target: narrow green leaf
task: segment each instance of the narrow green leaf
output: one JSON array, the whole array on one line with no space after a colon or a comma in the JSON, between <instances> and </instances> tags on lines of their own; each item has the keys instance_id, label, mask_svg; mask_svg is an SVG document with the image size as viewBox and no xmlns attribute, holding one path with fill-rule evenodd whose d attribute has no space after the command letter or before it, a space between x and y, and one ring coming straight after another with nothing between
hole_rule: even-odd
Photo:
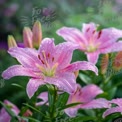
<instances>
[{"instance_id":1,"label":"narrow green leaf","mask_svg":"<svg viewBox=\"0 0 122 122\"><path fill-rule=\"evenodd\" d=\"M68 108L73 107L77 105L81 104L83 103L78 102L76 103L74 103L66 105L60 108L60 110L62 110Z\"/></svg>"},{"instance_id":2,"label":"narrow green leaf","mask_svg":"<svg viewBox=\"0 0 122 122\"><path fill-rule=\"evenodd\" d=\"M79 78L86 84L88 84L92 82L89 76L85 75L86 74L79 73Z\"/></svg>"},{"instance_id":3,"label":"narrow green leaf","mask_svg":"<svg viewBox=\"0 0 122 122\"><path fill-rule=\"evenodd\" d=\"M30 108L39 113L43 116L45 116L42 112L30 105L29 104L23 103L24 105Z\"/></svg>"},{"instance_id":4,"label":"narrow green leaf","mask_svg":"<svg viewBox=\"0 0 122 122\"><path fill-rule=\"evenodd\" d=\"M16 86L23 89L26 89L22 86L18 84L14 83L11 85Z\"/></svg>"},{"instance_id":5,"label":"narrow green leaf","mask_svg":"<svg viewBox=\"0 0 122 122\"><path fill-rule=\"evenodd\" d=\"M56 106L57 107L61 107L65 105L66 105L67 101L68 101L69 95L68 93L62 93L64 94L60 94L57 101Z\"/></svg>"},{"instance_id":6,"label":"narrow green leaf","mask_svg":"<svg viewBox=\"0 0 122 122\"><path fill-rule=\"evenodd\" d=\"M108 94L110 99L112 99L115 95L117 88L118 87L112 87L112 88L108 90Z\"/></svg>"},{"instance_id":7,"label":"narrow green leaf","mask_svg":"<svg viewBox=\"0 0 122 122\"><path fill-rule=\"evenodd\" d=\"M10 121L11 122L18 122L18 119L14 117L12 117Z\"/></svg>"},{"instance_id":8,"label":"narrow green leaf","mask_svg":"<svg viewBox=\"0 0 122 122\"><path fill-rule=\"evenodd\" d=\"M48 98L49 106L52 106L53 104L53 100L54 100L53 96L49 91L48 94Z\"/></svg>"},{"instance_id":9,"label":"narrow green leaf","mask_svg":"<svg viewBox=\"0 0 122 122\"><path fill-rule=\"evenodd\" d=\"M40 122L40 121L31 117L27 117L19 116L19 119L20 117L23 121L24 120L28 122L28 120L31 120L33 122Z\"/></svg>"},{"instance_id":10,"label":"narrow green leaf","mask_svg":"<svg viewBox=\"0 0 122 122\"><path fill-rule=\"evenodd\" d=\"M79 117L71 118L69 122L75 122L73 121L78 122L82 122L86 121L95 120L97 118L93 117L88 117L90 116L85 117L81 116L83 117Z\"/></svg>"}]
</instances>

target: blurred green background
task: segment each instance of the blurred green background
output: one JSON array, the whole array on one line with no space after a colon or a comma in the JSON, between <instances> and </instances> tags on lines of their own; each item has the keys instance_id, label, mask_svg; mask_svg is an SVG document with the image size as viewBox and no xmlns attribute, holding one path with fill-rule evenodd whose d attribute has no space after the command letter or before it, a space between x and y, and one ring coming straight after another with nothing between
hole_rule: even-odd
<instances>
[{"instance_id":1,"label":"blurred green background","mask_svg":"<svg viewBox=\"0 0 122 122\"><path fill-rule=\"evenodd\" d=\"M80 29L82 28L82 23L86 23L93 22L100 24L101 28L114 27L121 29L122 29L122 0L30 0L23 0L19 1L13 0L0 0L0 73L10 66L19 63L7 53L7 35L12 34L15 38L17 42L22 42L22 35L23 27L26 26L32 27L33 23L38 19L42 24L42 26L43 38L48 37L55 38L55 40L56 44L64 41L62 38L57 35L56 34L56 30L63 26L76 27ZM25 91L20 88L13 85L11 84L15 83L19 84L25 87L28 81L28 77L16 77L9 80L3 80L0 74L0 100L2 101L5 99L7 99L15 103L16 105L21 106L21 102L22 103L27 100L27 96ZM122 97L122 84L121 86L122 78L122 73L121 73L114 76L111 82L107 87L105 90L108 88L110 89L108 96L105 96L109 99L118 97ZM73 61L82 60L86 60L86 57L82 52L78 51L74 51ZM86 83L88 84L90 83L101 84L102 80L101 76L94 78L93 81ZM85 86L85 82L78 77L78 82ZM118 84L119 84L118 87L114 85ZM113 85L115 87L110 87ZM98 65L99 68L99 62L97 65ZM101 59L100 57L99 60Z\"/></svg>"}]
</instances>

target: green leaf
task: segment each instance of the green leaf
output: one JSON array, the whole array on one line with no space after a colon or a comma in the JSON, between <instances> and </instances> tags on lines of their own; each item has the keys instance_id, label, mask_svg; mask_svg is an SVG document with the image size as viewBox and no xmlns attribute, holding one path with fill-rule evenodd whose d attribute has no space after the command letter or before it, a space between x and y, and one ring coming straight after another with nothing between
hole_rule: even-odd
<instances>
[{"instance_id":1,"label":"green leaf","mask_svg":"<svg viewBox=\"0 0 122 122\"><path fill-rule=\"evenodd\" d=\"M52 106L54 101L54 97L49 91L48 94L48 98L49 106Z\"/></svg>"},{"instance_id":2,"label":"green leaf","mask_svg":"<svg viewBox=\"0 0 122 122\"><path fill-rule=\"evenodd\" d=\"M22 86L18 84L14 83L11 85L16 86L23 89L26 89Z\"/></svg>"},{"instance_id":3,"label":"green leaf","mask_svg":"<svg viewBox=\"0 0 122 122\"><path fill-rule=\"evenodd\" d=\"M87 116L88 117L80 117L70 118L72 119L68 122L80 122L89 121L90 122L90 120L95 120L96 118L95 117L91 117Z\"/></svg>"},{"instance_id":4,"label":"green leaf","mask_svg":"<svg viewBox=\"0 0 122 122\"><path fill-rule=\"evenodd\" d=\"M40 122L40 121L31 117L27 117L19 116L22 120L24 120L28 122L28 120L32 120L31 121L32 122ZM13 120L13 122L14 122L14 121ZM30 122L30 121L29 121L29 122Z\"/></svg>"},{"instance_id":5,"label":"green leaf","mask_svg":"<svg viewBox=\"0 0 122 122\"><path fill-rule=\"evenodd\" d=\"M56 103L56 107L61 107L65 105L66 105L67 101L68 101L69 95L68 93L62 93L64 94L60 94Z\"/></svg>"},{"instance_id":6,"label":"green leaf","mask_svg":"<svg viewBox=\"0 0 122 122\"><path fill-rule=\"evenodd\" d=\"M68 108L73 107L77 105L81 104L83 103L78 102L76 103L74 103L66 105L60 108L59 110L62 110Z\"/></svg>"},{"instance_id":7,"label":"green leaf","mask_svg":"<svg viewBox=\"0 0 122 122\"><path fill-rule=\"evenodd\" d=\"M18 122L18 119L14 117L12 117L10 121L11 122Z\"/></svg>"},{"instance_id":8,"label":"green leaf","mask_svg":"<svg viewBox=\"0 0 122 122\"><path fill-rule=\"evenodd\" d=\"M90 78L90 77L87 76L87 75L80 73L79 74L79 78L86 84L88 84L92 82Z\"/></svg>"},{"instance_id":9,"label":"green leaf","mask_svg":"<svg viewBox=\"0 0 122 122\"><path fill-rule=\"evenodd\" d=\"M30 105L25 103L22 103L26 106L39 113L43 116L45 116L42 112Z\"/></svg>"},{"instance_id":10,"label":"green leaf","mask_svg":"<svg viewBox=\"0 0 122 122\"><path fill-rule=\"evenodd\" d=\"M110 99L112 99L115 95L117 88L118 87L112 87L112 88L108 90L108 94Z\"/></svg>"}]
</instances>

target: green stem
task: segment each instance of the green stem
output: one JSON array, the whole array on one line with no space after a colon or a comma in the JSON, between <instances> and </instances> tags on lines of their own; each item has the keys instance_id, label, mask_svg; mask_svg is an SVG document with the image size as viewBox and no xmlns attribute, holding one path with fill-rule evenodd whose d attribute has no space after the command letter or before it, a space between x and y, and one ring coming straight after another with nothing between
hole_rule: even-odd
<instances>
[{"instance_id":1,"label":"green stem","mask_svg":"<svg viewBox=\"0 0 122 122\"><path fill-rule=\"evenodd\" d=\"M56 101L57 93L56 87L54 85L54 91L55 89L54 94L54 98L53 103L54 101L52 109L52 117L54 118L55 117L54 114L56 109L55 106Z\"/></svg>"},{"instance_id":2,"label":"green stem","mask_svg":"<svg viewBox=\"0 0 122 122\"><path fill-rule=\"evenodd\" d=\"M50 117L50 122L54 122L55 120L55 115L56 109L55 105L57 96L57 90L55 86L52 87L54 87L53 91L54 89L52 96L52 103L49 107Z\"/></svg>"},{"instance_id":3,"label":"green stem","mask_svg":"<svg viewBox=\"0 0 122 122\"><path fill-rule=\"evenodd\" d=\"M112 76L108 77L104 80L104 85L105 85L109 82L112 77Z\"/></svg>"}]
</instances>

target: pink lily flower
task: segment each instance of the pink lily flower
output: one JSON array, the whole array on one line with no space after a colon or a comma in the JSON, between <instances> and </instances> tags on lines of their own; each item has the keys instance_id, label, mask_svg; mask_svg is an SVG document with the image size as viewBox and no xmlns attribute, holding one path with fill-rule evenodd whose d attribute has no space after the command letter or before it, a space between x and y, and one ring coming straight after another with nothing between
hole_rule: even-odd
<instances>
[{"instance_id":1,"label":"pink lily flower","mask_svg":"<svg viewBox=\"0 0 122 122\"><path fill-rule=\"evenodd\" d=\"M75 92L72 94L70 94L67 104L77 103L81 103L81 104L65 109L65 113L71 117L75 117L77 114L78 109L90 109L105 108L110 108L109 102L105 99L101 98L97 99L94 99L96 96L104 92L97 86L93 84L88 85L82 88L81 87L81 86L77 84L77 88ZM42 92L44 93L39 94L38 98L41 99L42 99L42 101L35 104L38 106L42 105L46 103L47 106L48 104L48 93L46 92Z\"/></svg>"},{"instance_id":2,"label":"pink lily flower","mask_svg":"<svg viewBox=\"0 0 122 122\"><path fill-rule=\"evenodd\" d=\"M10 79L11 77L18 76L28 76L32 77L29 81L27 85L27 93L30 99L32 97L39 87L40 86L44 84L51 84L55 85L59 88L69 93L73 93L75 91L76 79L74 72L78 70L89 70L94 71L97 75L98 71L95 65L89 62L83 61L73 62L75 63L70 64L72 57L73 51L76 46L73 47L71 43L66 42L55 46L54 41L53 39L47 38L43 40L38 51L34 49L30 48L22 48L16 47L12 48L8 51L10 55L16 58L21 64L22 65L15 65L9 68L2 73L2 77L5 79Z\"/></svg>"},{"instance_id":3,"label":"pink lily flower","mask_svg":"<svg viewBox=\"0 0 122 122\"><path fill-rule=\"evenodd\" d=\"M5 109L6 108L2 108L0 111L0 122L10 122L11 118L11 117ZM14 112L15 115L18 115L20 111L16 106L9 101L7 99L6 101L5 99L4 104L10 106L11 111Z\"/></svg>"},{"instance_id":4,"label":"pink lily flower","mask_svg":"<svg viewBox=\"0 0 122 122\"><path fill-rule=\"evenodd\" d=\"M96 96L104 92L97 86L93 84L89 84L91 85L88 85L82 88L81 87L80 85L77 85L77 89L75 93L70 95L68 100L67 104L75 103L79 103L78 102L82 104L80 104L70 108L65 109L66 114L70 116L71 117L75 117L77 114L77 110L80 109L90 109L105 108L109 108L109 105L107 100L102 98L94 99Z\"/></svg>"},{"instance_id":5,"label":"pink lily flower","mask_svg":"<svg viewBox=\"0 0 122 122\"><path fill-rule=\"evenodd\" d=\"M116 98L118 99L114 99L109 102L110 106L112 104L116 104L118 106L112 107L112 106L103 113L103 118L104 118L109 115L114 113L118 112L122 113L122 98Z\"/></svg>"},{"instance_id":6,"label":"pink lily flower","mask_svg":"<svg viewBox=\"0 0 122 122\"><path fill-rule=\"evenodd\" d=\"M43 100L41 102L37 102L36 105L37 106L43 105L44 104L49 105L48 102L48 92L43 92L39 94L37 98Z\"/></svg>"},{"instance_id":7,"label":"pink lily flower","mask_svg":"<svg viewBox=\"0 0 122 122\"><path fill-rule=\"evenodd\" d=\"M83 51L84 51L87 56L88 61L92 62L92 63L96 64L99 56L99 54L105 54L113 52L117 52L122 50L122 41L117 41L118 39L122 37L122 31L114 28L109 28L98 31L97 30L97 25L93 23L88 23L90 24L83 24L83 26L82 31L79 30L75 28L65 27L63 27L57 31L57 34L61 36L67 41L71 42L78 45L79 47L77 48Z\"/></svg>"}]
</instances>

